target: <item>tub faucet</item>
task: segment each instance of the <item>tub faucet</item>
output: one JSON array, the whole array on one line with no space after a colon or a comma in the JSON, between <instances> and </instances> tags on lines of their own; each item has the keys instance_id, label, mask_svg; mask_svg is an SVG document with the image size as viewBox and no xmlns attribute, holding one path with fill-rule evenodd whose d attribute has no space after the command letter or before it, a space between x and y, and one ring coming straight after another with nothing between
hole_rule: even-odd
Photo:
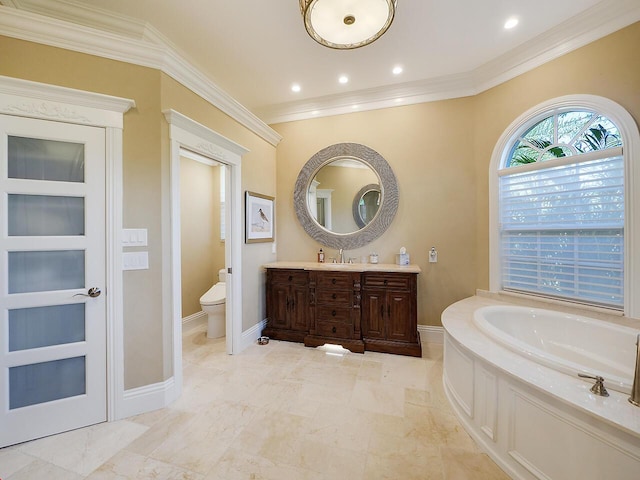
<instances>
[{"instance_id":1,"label":"tub faucet","mask_svg":"<svg viewBox=\"0 0 640 480\"><path fill-rule=\"evenodd\" d=\"M640 334L638 334L636 344L637 349L636 356L636 361L634 379L630 397L628 398L629 402L636 406L640 406Z\"/></svg>"},{"instance_id":2,"label":"tub faucet","mask_svg":"<svg viewBox=\"0 0 640 480\"><path fill-rule=\"evenodd\" d=\"M339 262L340 264L344 264L345 263L344 250L345 249L341 248L339 250Z\"/></svg>"}]
</instances>

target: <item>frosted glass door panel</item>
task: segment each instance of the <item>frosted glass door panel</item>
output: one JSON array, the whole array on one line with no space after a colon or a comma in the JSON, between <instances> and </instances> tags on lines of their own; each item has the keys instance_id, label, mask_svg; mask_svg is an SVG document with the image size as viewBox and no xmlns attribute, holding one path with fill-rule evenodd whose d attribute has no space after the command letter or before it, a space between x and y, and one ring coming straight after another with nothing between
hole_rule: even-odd
<instances>
[{"instance_id":1,"label":"frosted glass door panel","mask_svg":"<svg viewBox=\"0 0 640 480\"><path fill-rule=\"evenodd\" d=\"M84 235L84 197L72 197L37 195L9 194L8 199L8 230L9 236L65 236Z\"/></svg>"},{"instance_id":2,"label":"frosted glass door panel","mask_svg":"<svg viewBox=\"0 0 640 480\"><path fill-rule=\"evenodd\" d=\"M85 287L85 250L64 250L62 251L24 251L8 253L8 276L9 294L20 293L52 291L81 288Z\"/></svg>"},{"instance_id":3,"label":"frosted glass door panel","mask_svg":"<svg viewBox=\"0 0 640 480\"><path fill-rule=\"evenodd\" d=\"M54 181L84 182L84 144L78 143L12 136L8 136L8 177L13 178Z\"/></svg>"},{"instance_id":4,"label":"frosted glass door panel","mask_svg":"<svg viewBox=\"0 0 640 480\"><path fill-rule=\"evenodd\" d=\"M9 310L8 314L9 326L9 351L15 351L85 341L85 303L28 308Z\"/></svg>"},{"instance_id":5,"label":"frosted glass door panel","mask_svg":"<svg viewBox=\"0 0 640 480\"><path fill-rule=\"evenodd\" d=\"M14 409L84 394L86 393L86 362L84 356L70 358L15 367L9 368L9 408Z\"/></svg>"}]
</instances>

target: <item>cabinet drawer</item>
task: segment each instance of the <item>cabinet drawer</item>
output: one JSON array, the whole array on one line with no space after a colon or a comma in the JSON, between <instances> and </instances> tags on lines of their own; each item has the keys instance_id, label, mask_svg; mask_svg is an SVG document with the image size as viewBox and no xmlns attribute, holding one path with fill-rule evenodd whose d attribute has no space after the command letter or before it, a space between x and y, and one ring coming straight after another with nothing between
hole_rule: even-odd
<instances>
[{"instance_id":1,"label":"cabinet drawer","mask_svg":"<svg viewBox=\"0 0 640 480\"><path fill-rule=\"evenodd\" d=\"M283 284L300 285L307 285L308 281L308 273L304 271L298 270L292 270L272 269L269 270L270 278L273 283Z\"/></svg>"},{"instance_id":2,"label":"cabinet drawer","mask_svg":"<svg viewBox=\"0 0 640 480\"><path fill-rule=\"evenodd\" d=\"M353 325L339 322L327 321L317 321L317 335L328 337L345 338L353 338Z\"/></svg>"},{"instance_id":3,"label":"cabinet drawer","mask_svg":"<svg viewBox=\"0 0 640 480\"><path fill-rule=\"evenodd\" d=\"M374 273L376 274L366 273L363 277L363 286L365 287L387 288L409 290L411 286L412 274L382 274Z\"/></svg>"},{"instance_id":4,"label":"cabinet drawer","mask_svg":"<svg viewBox=\"0 0 640 480\"><path fill-rule=\"evenodd\" d=\"M343 289L342 290L338 290L318 289L316 292L316 300L317 304L324 304L333 305L346 306L350 307L352 302L352 291Z\"/></svg>"},{"instance_id":5,"label":"cabinet drawer","mask_svg":"<svg viewBox=\"0 0 640 480\"><path fill-rule=\"evenodd\" d=\"M352 323L352 309L349 307L343 307L327 305L317 305L316 308L316 318L318 322L325 321L337 322L346 323Z\"/></svg>"},{"instance_id":6,"label":"cabinet drawer","mask_svg":"<svg viewBox=\"0 0 640 480\"><path fill-rule=\"evenodd\" d=\"M323 272L316 275L316 284L318 290L325 288L338 289L353 289L354 285L353 278L350 273L342 272Z\"/></svg>"}]
</instances>

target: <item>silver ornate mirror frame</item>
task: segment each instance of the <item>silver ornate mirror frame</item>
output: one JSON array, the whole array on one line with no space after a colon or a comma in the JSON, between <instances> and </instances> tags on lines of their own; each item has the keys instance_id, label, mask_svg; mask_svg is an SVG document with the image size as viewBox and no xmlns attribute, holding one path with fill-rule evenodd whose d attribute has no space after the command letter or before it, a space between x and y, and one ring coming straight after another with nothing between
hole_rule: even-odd
<instances>
[{"instance_id":1,"label":"silver ornate mirror frame","mask_svg":"<svg viewBox=\"0 0 640 480\"><path fill-rule=\"evenodd\" d=\"M338 249L355 249L366 245L382 235L392 222L398 208L399 196L396 178L389 164L378 152L364 145L355 143L339 143L327 147L314 154L303 167L297 179L294 190L294 208L299 221L306 232L322 245ZM363 228L355 232L345 234L331 232L319 225L310 213L308 205L308 192L311 182L320 168L328 163L341 158L352 158L363 162L375 171L380 179L381 203L377 214L370 223Z\"/></svg>"}]
</instances>

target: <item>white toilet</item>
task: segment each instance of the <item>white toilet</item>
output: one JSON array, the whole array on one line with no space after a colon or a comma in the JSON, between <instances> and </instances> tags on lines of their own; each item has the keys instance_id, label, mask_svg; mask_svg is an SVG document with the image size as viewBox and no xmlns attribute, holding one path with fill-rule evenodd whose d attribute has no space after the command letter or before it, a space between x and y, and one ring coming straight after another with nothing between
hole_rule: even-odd
<instances>
[{"instance_id":1,"label":"white toilet","mask_svg":"<svg viewBox=\"0 0 640 480\"><path fill-rule=\"evenodd\" d=\"M226 319L225 314L226 286L226 269L220 269L218 274L219 282L212 286L206 293L201 296L200 301L202 311L208 314L208 321L207 338L219 338L225 336Z\"/></svg>"}]
</instances>

